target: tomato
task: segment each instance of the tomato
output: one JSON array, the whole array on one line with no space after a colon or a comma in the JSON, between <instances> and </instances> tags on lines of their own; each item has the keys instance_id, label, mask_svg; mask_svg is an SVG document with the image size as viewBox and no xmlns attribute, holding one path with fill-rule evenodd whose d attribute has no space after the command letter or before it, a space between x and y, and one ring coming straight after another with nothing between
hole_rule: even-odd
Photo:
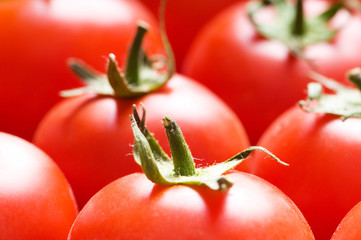
<instances>
[{"instance_id":1,"label":"tomato","mask_svg":"<svg viewBox=\"0 0 361 240\"><path fill-rule=\"evenodd\" d=\"M332 240L340 240L344 239L351 240L355 240L360 239L361 235L361 231L359 227L361 220L361 204L360 202L354 206L347 214L343 219L337 228L331 239Z\"/></svg>"},{"instance_id":2,"label":"tomato","mask_svg":"<svg viewBox=\"0 0 361 240\"><path fill-rule=\"evenodd\" d=\"M228 175L234 180L234 185L226 192L215 191L203 186L196 186L192 187L183 185L165 186L155 184L148 180L144 174L135 173L119 179L108 185L97 193L84 207L75 221L69 236L68 240L85 239L159 239L246 239L258 240L285 239L314 239L311 230L301 213L288 197L272 185L257 177L249 174L238 172Z\"/></svg>"},{"instance_id":3,"label":"tomato","mask_svg":"<svg viewBox=\"0 0 361 240\"><path fill-rule=\"evenodd\" d=\"M247 3L240 3L228 8L211 20L202 30L192 44L184 62L181 72L204 84L217 94L235 111L247 130L252 144L255 144L263 132L273 120L300 99L304 97L306 84L310 80L306 77L311 68L304 59L310 59L318 72L339 80L343 79L346 70L360 65L361 61L361 44L361 19L358 13L351 14L341 9L329 24L339 27L339 31L330 41L317 43L308 46L303 49L303 58L297 58L291 52L287 46L278 40L270 40L259 34L247 15ZM306 15L313 15L325 10L326 1L305 1L305 9ZM257 23L273 22L274 12L267 8L255 16Z\"/></svg>"},{"instance_id":4,"label":"tomato","mask_svg":"<svg viewBox=\"0 0 361 240\"><path fill-rule=\"evenodd\" d=\"M25 240L36 239L52 239L56 240L65 239L78 212L71 189L63 174L58 167L49 156L30 143L18 137L5 133L0 133L0 222L0 239L21 239Z\"/></svg>"},{"instance_id":5,"label":"tomato","mask_svg":"<svg viewBox=\"0 0 361 240\"><path fill-rule=\"evenodd\" d=\"M318 113L307 113L295 106L279 117L266 131L257 144L266 148L278 157L290 165L286 167L280 167L267 160L263 154L256 152L251 161L245 163L244 169L265 179L277 186L289 196L300 209L309 223L317 239L329 239L336 227L348 210L361 199L361 180L359 176L361 165L359 158L361 151L360 147L361 141L361 118L351 118L344 121L334 115Z\"/></svg>"},{"instance_id":6,"label":"tomato","mask_svg":"<svg viewBox=\"0 0 361 240\"><path fill-rule=\"evenodd\" d=\"M220 1L216 0L199 0L195 1L191 0L168 0L167 3L165 21L167 29L167 34L172 45L175 53L176 62L178 67L181 68L184 57L192 42L200 29L215 15L223 9L240 0L224 0ZM155 16L159 16L159 12L160 0L141 0L154 14Z\"/></svg>"},{"instance_id":7,"label":"tomato","mask_svg":"<svg viewBox=\"0 0 361 240\"><path fill-rule=\"evenodd\" d=\"M124 62L127 50L136 31L136 22L141 19L153 26L150 30L145 44L147 51L161 51L161 42L158 36L158 24L150 12L138 2L130 0L51 0L47 1L41 0L6 0L0 2L0 24L1 28L0 35L1 42L0 51L0 93L1 97L0 106L2 110L0 121L0 130L14 134L30 140L38 123L43 116L54 104L60 100L59 91L80 86L80 82L69 69L66 63L68 58L75 57L84 59L95 68L102 70L104 65L104 57L112 52L117 55L120 63Z\"/></svg>"},{"instance_id":8,"label":"tomato","mask_svg":"<svg viewBox=\"0 0 361 240\"><path fill-rule=\"evenodd\" d=\"M213 163L231 156L249 144L248 138L242 125L234 113L217 97L207 89L198 83L182 75L174 75L164 87L157 91L134 99L121 99L110 96L103 96L90 93L63 100L52 109L41 122L35 134L34 143L48 153L59 165L71 183L79 206L82 207L89 199L94 194L108 183L120 177L140 170L139 166L132 160L131 151L131 144L133 140L132 130L129 126L129 116L132 112L132 105L142 103L147 110L146 118L147 124L163 146L168 146L163 128L159 124L161 117L168 115L173 116L184 129L184 134L187 140L193 147L192 153L198 160L199 164Z\"/></svg>"},{"instance_id":9,"label":"tomato","mask_svg":"<svg viewBox=\"0 0 361 240\"><path fill-rule=\"evenodd\" d=\"M125 176L114 181L103 188L89 200L76 219L67 239L110 239L114 238L135 239L282 239L314 239L309 226L301 213L291 200L274 186L255 176L237 171L225 173L244 161L253 151L258 150L265 152L280 163L281 161L262 147L250 147L240 152L223 162L200 168L195 166L191 151L178 124L170 116L162 117L162 123L165 130L171 151L171 158L167 155L147 128L145 120L140 118L136 110L130 117L134 140L133 155L135 161L143 168L144 173L135 173Z\"/></svg>"}]
</instances>

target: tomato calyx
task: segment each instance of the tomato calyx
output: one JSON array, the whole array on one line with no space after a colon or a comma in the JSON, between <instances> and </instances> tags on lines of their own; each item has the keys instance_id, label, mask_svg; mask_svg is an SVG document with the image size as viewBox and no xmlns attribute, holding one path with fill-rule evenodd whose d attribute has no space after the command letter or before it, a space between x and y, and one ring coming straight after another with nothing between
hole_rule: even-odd
<instances>
[{"instance_id":1,"label":"tomato calyx","mask_svg":"<svg viewBox=\"0 0 361 240\"><path fill-rule=\"evenodd\" d=\"M69 97L79 95L88 92L94 92L101 95L108 95L123 98L139 97L159 89L164 86L173 75L175 71L175 61L171 47L166 35L165 30L164 17L160 21L161 36L166 56L156 55L149 58L141 46L148 29L148 24L139 20L136 35L130 48L128 57L124 71L124 73L120 71L114 54L109 54L106 74L99 73L80 60L74 59L69 59L69 66L74 73L85 83L85 87L62 91L60 96ZM163 1L161 10L164 16L165 1Z\"/></svg>"},{"instance_id":2,"label":"tomato calyx","mask_svg":"<svg viewBox=\"0 0 361 240\"><path fill-rule=\"evenodd\" d=\"M287 46L292 54L300 58L305 58L302 52L304 48L312 44L329 41L334 37L337 32L337 29L331 29L328 25L328 23L339 10L345 6L342 2L337 2L333 4L326 10L320 14L314 17L310 17L306 18L304 15L303 4L303 0L297 0L295 5L285 0L265 0L261 1L253 1L248 4L248 15L251 22L260 35L268 39L278 40ZM276 18L272 21L265 23L258 23L256 19L256 14L261 10L272 5L276 12Z\"/></svg>"},{"instance_id":3,"label":"tomato calyx","mask_svg":"<svg viewBox=\"0 0 361 240\"><path fill-rule=\"evenodd\" d=\"M167 155L150 132L148 130L145 125L145 110L143 107L143 115L141 119L134 105L134 110L132 115L130 115L131 125L135 139L133 151L134 159L142 168L148 179L155 183L162 185L175 185L179 184L188 185L203 185L207 186L211 189L221 191L225 191L232 186L232 180L222 174L235 167L246 159L253 151L258 150L265 152L281 164L287 165L266 149L258 146L252 146L237 154L224 162L201 168L195 168L194 160L182 134L181 130L175 121L170 117L164 117L162 121L164 126L171 150L171 158Z\"/></svg>"},{"instance_id":4,"label":"tomato calyx","mask_svg":"<svg viewBox=\"0 0 361 240\"><path fill-rule=\"evenodd\" d=\"M343 85L334 80L328 78L315 72L311 73L311 77L318 82L309 83L307 87L308 93L307 99L299 101L299 106L305 111L310 112L325 113L340 116L343 121L351 117L361 117L361 68L355 68L348 71L347 75L348 79L358 88L348 87ZM327 94L323 93L323 86L333 91L335 94Z\"/></svg>"}]
</instances>

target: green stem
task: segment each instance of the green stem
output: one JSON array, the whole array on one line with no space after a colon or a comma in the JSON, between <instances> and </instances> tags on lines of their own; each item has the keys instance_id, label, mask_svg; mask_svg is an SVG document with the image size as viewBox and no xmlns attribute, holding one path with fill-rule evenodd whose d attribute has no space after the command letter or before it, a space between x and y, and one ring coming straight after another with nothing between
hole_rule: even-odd
<instances>
[{"instance_id":1,"label":"green stem","mask_svg":"<svg viewBox=\"0 0 361 240\"><path fill-rule=\"evenodd\" d=\"M142 59L142 53L144 56L144 53L141 48L142 43L145 35L147 33L148 25L147 23L141 21L139 22L138 23L138 29L135 37L130 48L127 62L126 67L125 75L128 82L128 84L137 86L139 83L139 78L140 60L138 59Z\"/></svg>"},{"instance_id":2,"label":"green stem","mask_svg":"<svg viewBox=\"0 0 361 240\"><path fill-rule=\"evenodd\" d=\"M294 36L302 36L304 33L304 13L303 4L303 0L297 0L296 7L296 12L294 21L293 26L292 32Z\"/></svg>"},{"instance_id":3,"label":"green stem","mask_svg":"<svg viewBox=\"0 0 361 240\"><path fill-rule=\"evenodd\" d=\"M185 141L181 131L178 125L169 117L163 117L163 125L166 129L166 133L169 143L174 166L174 171L176 175L185 176L190 176L195 175L195 166L193 158L189 149Z\"/></svg>"},{"instance_id":4,"label":"green stem","mask_svg":"<svg viewBox=\"0 0 361 240\"><path fill-rule=\"evenodd\" d=\"M166 33L165 16L166 6L167 0L163 0L161 1L160 12L160 24L160 32L165 51L167 57L168 77L170 78L175 72L176 71L175 66L175 59L172 48L169 41Z\"/></svg>"}]
</instances>

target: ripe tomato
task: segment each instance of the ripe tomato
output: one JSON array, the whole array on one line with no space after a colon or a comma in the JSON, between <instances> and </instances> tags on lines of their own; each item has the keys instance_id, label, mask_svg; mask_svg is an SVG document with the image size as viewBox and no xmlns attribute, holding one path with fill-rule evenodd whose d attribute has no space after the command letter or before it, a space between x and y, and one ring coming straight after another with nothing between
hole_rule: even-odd
<instances>
[{"instance_id":1,"label":"ripe tomato","mask_svg":"<svg viewBox=\"0 0 361 240\"><path fill-rule=\"evenodd\" d=\"M357 240L361 238L361 229L359 228L361 221L361 204L360 202L354 206L347 214L343 219L337 228L331 239L332 240L345 240L343 239L352 240Z\"/></svg>"},{"instance_id":2,"label":"ripe tomato","mask_svg":"<svg viewBox=\"0 0 361 240\"><path fill-rule=\"evenodd\" d=\"M53 160L40 150L30 143L22 139L12 135L4 133L0 133L0 220L0 239L17 239L28 240L33 239L56 240L65 239L78 212L71 189L63 174Z\"/></svg>"},{"instance_id":3,"label":"ripe tomato","mask_svg":"<svg viewBox=\"0 0 361 240\"><path fill-rule=\"evenodd\" d=\"M171 151L171 158L166 154L146 127L144 119L142 121L135 110L131 117L131 126L134 136L134 145L133 150L134 160L142 167L144 174L134 173L121 178L109 184L92 197L82 210L75 222L69 235L68 239L108 239L112 238L137 239L284 239L314 239L308 224L301 213L291 200L274 186L255 176L249 174L237 172L227 174L226 172L241 163L255 150L260 150L265 152L281 163L279 159L262 147L250 147L240 152L223 162L201 168L195 168L194 160L180 128L176 122L169 116L162 118L162 123L165 130Z\"/></svg>"},{"instance_id":4,"label":"ripe tomato","mask_svg":"<svg viewBox=\"0 0 361 240\"><path fill-rule=\"evenodd\" d=\"M234 183L227 192L215 191L203 186L196 186L192 187L183 185L165 186L152 183L144 174L136 173L121 178L111 183L98 192L83 208L75 221L69 236L68 240L87 239L155 239L159 240L166 239L214 239L275 240L283 239L292 240L296 239L309 240L314 239L310 229L302 214L289 198L272 185L257 177L246 173L235 172L228 175Z\"/></svg>"},{"instance_id":5,"label":"ripe tomato","mask_svg":"<svg viewBox=\"0 0 361 240\"><path fill-rule=\"evenodd\" d=\"M1 42L0 49L0 93L1 97L0 106L2 110L0 121L0 130L14 134L30 140L38 123L43 116L56 102L60 100L59 91L80 86L79 82L68 68L66 62L68 58L75 57L84 59L97 69L102 69L104 65L103 57L113 52L117 55L120 63L124 61L127 50L136 31L136 23L140 18L154 27L150 30L145 44L148 51L161 51L161 42L158 36L157 23L154 17L144 6L133 0L95 0L91 1L83 0L20 0L14 1L6 0L0 2L0 24L1 28L0 35Z\"/></svg>"},{"instance_id":6,"label":"ripe tomato","mask_svg":"<svg viewBox=\"0 0 361 240\"><path fill-rule=\"evenodd\" d=\"M181 67L186 52L200 29L215 15L223 9L240 0L224 0L220 1L216 0L199 0L195 1L191 0L168 0L165 19L167 30L167 34L172 45L175 53L176 62L178 67ZM161 0L139 0L153 12L155 16L159 16L159 8Z\"/></svg>"},{"instance_id":7,"label":"ripe tomato","mask_svg":"<svg viewBox=\"0 0 361 240\"><path fill-rule=\"evenodd\" d=\"M167 141L162 127L159 123L161 118L166 115L172 115L184 130L185 139L193 146L192 155L199 160L199 164L213 163L230 157L236 152L249 145L248 137L245 132L243 127L234 113L217 97L207 89L198 83L182 75L174 75L164 87L157 91L139 98L121 99L110 96L103 96L90 93L64 100L55 106L46 116L40 124L35 134L34 143L48 153L59 165L71 183L79 206L82 207L89 199L94 194L108 183L120 177L140 170L139 166L132 160L131 152L131 144L133 140L132 130L129 126L129 116L132 112L132 105L143 103L147 111L147 124L162 146L167 146Z\"/></svg>"},{"instance_id":8,"label":"ripe tomato","mask_svg":"<svg viewBox=\"0 0 361 240\"><path fill-rule=\"evenodd\" d=\"M314 113L307 113L295 106L279 117L265 132L258 143L259 146L265 147L281 159L289 164L287 168L276 165L266 159L264 154L256 152L252 160L243 165L248 171L269 181L286 193L300 209L309 223L315 235L316 239L325 240L330 238L337 225L345 215L361 198L361 180L360 176L361 166L359 159L361 152L360 146L361 142L361 118L352 118L342 121L340 117L328 114Z\"/></svg>"},{"instance_id":9,"label":"ripe tomato","mask_svg":"<svg viewBox=\"0 0 361 240\"><path fill-rule=\"evenodd\" d=\"M259 34L247 15L247 3L240 3L225 10L209 22L200 33L192 45L184 62L182 73L199 81L208 87L226 101L237 114L246 128L252 144L256 143L261 134L276 117L290 107L298 100L304 97L304 90L308 81L307 74L311 67L302 59L294 57L287 46L279 41L266 39ZM361 19L358 13L351 14L343 10L338 12L331 24L340 28L331 41L318 43L305 47L302 53L304 58L312 60L316 70L333 78L342 80L345 71L361 64L361 44ZM305 1L305 10L307 16L325 10L326 1ZM273 22L274 12L269 9L264 9L261 15L256 15L256 22ZM308 27L312 29L312 25Z\"/></svg>"}]
</instances>

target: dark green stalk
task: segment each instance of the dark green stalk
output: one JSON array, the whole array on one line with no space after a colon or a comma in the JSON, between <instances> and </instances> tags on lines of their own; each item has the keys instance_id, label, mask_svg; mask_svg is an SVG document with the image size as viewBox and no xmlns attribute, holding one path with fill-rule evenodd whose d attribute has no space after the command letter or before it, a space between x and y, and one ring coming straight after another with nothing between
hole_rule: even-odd
<instances>
[{"instance_id":1,"label":"dark green stalk","mask_svg":"<svg viewBox=\"0 0 361 240\"><path fill-rule=\"evenodd\" d=\"M303 0L297 0L296 7L296 9L295 20L294 20L292 32L294 36L302 36L304 33L304 13L303 4Z\"/></svg>"},{"instance_id":2,"label":"dark green stalk","mask_svg":"<svg viewBox=\"0 0 361 240\"><path fill-rule=\"evenodd\" d=\"M149 25L144 22L139 22L138 25L138 29L135 37L130 48L126 66L125 76L129 85L132 85L137 86L139 83L139 78L140 60L144 57L139 55L143 54L144 56L144 53L141 48L144 37L147 32L148 26Z\"/></svg>"}]
</instances>

